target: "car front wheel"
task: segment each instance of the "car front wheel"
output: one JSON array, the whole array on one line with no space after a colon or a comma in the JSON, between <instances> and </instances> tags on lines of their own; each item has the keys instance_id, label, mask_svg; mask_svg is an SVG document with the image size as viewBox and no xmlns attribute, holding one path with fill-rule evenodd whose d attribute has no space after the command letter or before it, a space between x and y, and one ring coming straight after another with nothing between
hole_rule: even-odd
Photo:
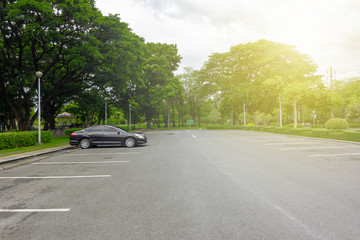
<instances>
[{"instance_id":1,"label":"car front wheel","mask_svg":"<svg viewBox=\"0 0 360 240\"><path fill-rule=\"evenodd\" d=\"M136 144L136 140L134 138L130 137L128 138L126 138L125 142L125 146L131 148L135 146Z\"/></svg>"},{"instance_id":2,"label":"car front wheel","mask_svg":"<svg viewBox=\"0 0 360 240\"><path fill-rule=\"evenodd\" d=\"M89 139L87 138L83 138L82 140L81 138L80 145L82 149L86 149L92 146L91 145L91 144Z\"/></svg>"}]
</instances>

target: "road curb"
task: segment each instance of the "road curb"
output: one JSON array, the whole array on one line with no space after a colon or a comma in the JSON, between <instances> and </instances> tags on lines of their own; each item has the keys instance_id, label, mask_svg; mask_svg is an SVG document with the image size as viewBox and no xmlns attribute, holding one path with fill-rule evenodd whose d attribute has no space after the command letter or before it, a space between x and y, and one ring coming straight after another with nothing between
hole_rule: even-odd
<instances>
[{"instance_id":1,"label":"road curb","mask_svg":"<svg viewBox=\"0 0 360 240\"><path fill-rule=\"evenodd\" d=\"M0 161L0 165L3 164L14 162L21 160L32 158L35 158L35 159L24 161L1 167L0 166L0 170L4 170L27 164L41 160L46 158L46 156L40 157L41 158L36 158L37 157L61 151L70 149L74 149L74 147L72 146L65 146L65 147L53 149L46 151L30 153L24 153L24 155L12 158L1 160Z\"/></svg>"}]
</instances>

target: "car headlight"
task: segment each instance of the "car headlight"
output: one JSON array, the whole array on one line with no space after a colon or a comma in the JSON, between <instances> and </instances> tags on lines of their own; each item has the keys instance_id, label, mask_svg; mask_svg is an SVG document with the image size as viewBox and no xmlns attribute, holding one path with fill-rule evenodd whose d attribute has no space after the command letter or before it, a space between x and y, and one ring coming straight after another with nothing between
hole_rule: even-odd
<instances>
[{"instance_id":1,"label":"car headlight","mask_svg":"<svg viewBox=\"0 0 360 240\"><path fill-rule=\"evenodd\" d=\"M144 139L144 136L140 134L135 134L135 136L141 139Z\"/></svg>"}]
</instances>

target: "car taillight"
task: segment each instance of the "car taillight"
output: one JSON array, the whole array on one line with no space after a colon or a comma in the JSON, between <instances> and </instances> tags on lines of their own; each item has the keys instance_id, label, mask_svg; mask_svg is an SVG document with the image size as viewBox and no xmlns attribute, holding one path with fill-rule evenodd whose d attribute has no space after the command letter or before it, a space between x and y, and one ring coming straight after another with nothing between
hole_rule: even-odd
<instances>
[{"instance_id":1,"label":"car taillight","mask_svg":"<svg viewBox=\"0 0 360 240\"><path fill-rule=\"evenodd\" d=\"M76 133L74 132L70 134L72 135L70 136L76 136Z\"/></svg>"}]
</instances>

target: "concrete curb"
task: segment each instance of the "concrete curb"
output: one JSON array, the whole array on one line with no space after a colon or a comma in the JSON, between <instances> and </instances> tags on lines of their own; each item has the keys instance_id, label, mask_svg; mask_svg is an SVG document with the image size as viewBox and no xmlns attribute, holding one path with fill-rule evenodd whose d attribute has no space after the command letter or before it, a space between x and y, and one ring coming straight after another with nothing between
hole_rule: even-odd
<instances>
[{"instance_id":1,"label":"concrete curb","mask_svg":"<svg viewBox=\"0 0 360 240\"><path fill-rule=\"evenodd\" d=\"M29 152L21 154L21 156L14 157L8 156L10 157L2 160L0 160L0 165L2 164L14 162L20 160L37 157L43 155L49 154L69 149L74 149L74 147L72 146L66 146L62 147L52 148L48 150L42 150L31 152ZM42 158L38 158L35 160L26 161L18 163L8 166L0 167L0 170L4 170L7 169L21 165L31 163L31 162L40 160L46 158L44 157Z\"/></svg>"}]
</instances>

